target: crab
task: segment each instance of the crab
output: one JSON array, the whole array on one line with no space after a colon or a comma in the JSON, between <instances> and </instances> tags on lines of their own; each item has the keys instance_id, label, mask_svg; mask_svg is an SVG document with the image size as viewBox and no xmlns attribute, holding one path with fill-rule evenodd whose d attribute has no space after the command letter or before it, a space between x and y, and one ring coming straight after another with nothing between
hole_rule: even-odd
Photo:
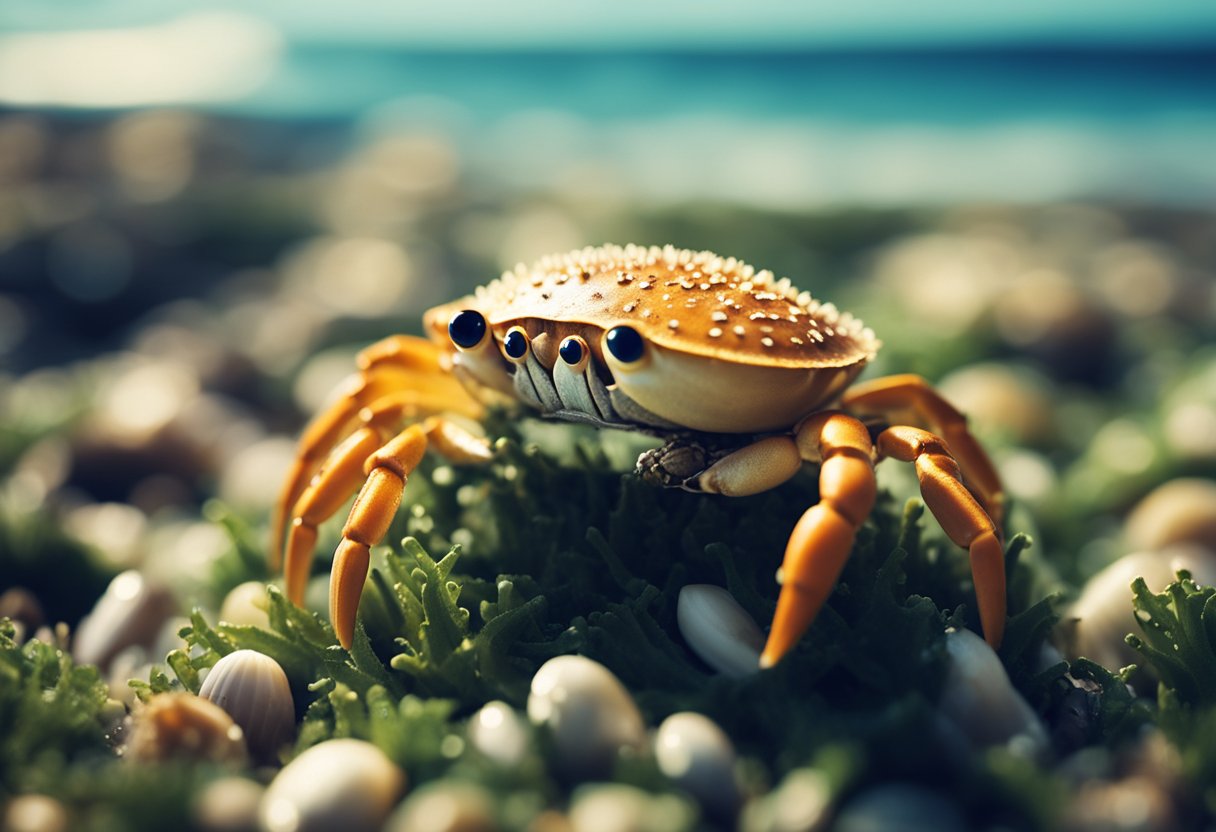
<instances>
[{"instance_id":1,"label":"crab","mask_svg":"<svg viewBox=\"0 0 1216 832\"><path fill-rule=\"evenodd\" d=\"M964 416L917 375L898 375L852 384L882 345L861 322L764 271L711 252L629 245L587 248L519 266L468 296L429 310L422 319L428 338L397 334L366 348L331 404L304 431L272 519L272 565L283 564L287 597L302 602L320 525L357 492L330 571L330 617L340 643L350 648L372 548L381 541L402 501L406 481L429 448L457 464L486 464L494 458L492 446L469 425L495 403L518 402L545 417L652 434L667 441L638 459L638 474L660 486L736 497L764 492L790 479L806 463L818 464L819 498L793 526L777 577L782 586L759 666L772 667L799 641L829 597L876 496L875 463L887 457L915 464L924 501L952 541L969 552L981 627L989 645L1000 646L1006 611L1001 482L987 454L969 431Z\"/></svg>"}]
</instances>

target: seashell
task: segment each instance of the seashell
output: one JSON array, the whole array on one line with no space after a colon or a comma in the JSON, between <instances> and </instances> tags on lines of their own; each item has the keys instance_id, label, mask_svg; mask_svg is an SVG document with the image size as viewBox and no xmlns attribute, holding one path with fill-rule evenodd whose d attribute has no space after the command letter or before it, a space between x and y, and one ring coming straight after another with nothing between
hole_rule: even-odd
<instances>
[{"instance_id":1,"label":"seashell","mask_svg":"<svg viewBox=\"0 0 1216 832\"><path fill-rule=\"evenodd\" d=\"M616 676L599 663L582 656L566 655L548 660L533 677L527 708L531 721L548 729L560 771L577 781L608 775L621 749L642 749L646 739L646 729L641 715L631 696Z\"/></svg>"},{"instance_id":2,"label":"seashell","mask_svg":"<svg viewBox=\"0 0 1216 832\"><path fill-rule=\"evenodd\" d=\"M741 795L735 772L736 753L730 739L714 721L699 713L681 712L669 716L660 726L654 739L654 755L659 768L666 776L698 800L709 812L721 816L733 816L739 806Z\"/></svg>"},{"instance_id":3,"label":"seashell","mask_svg":"<svg viewBox=\"0 0 1216 832\"><path fill-rule=\"evenodd\" d=\"M1164 483L1145 496L1129 513L1125 526L1125 534L1132 548L1154 551L1175 543L1194 543L1216 552L1216 483L1209 480L1196 478L1181 478Z\"/></svg>"},{"instance_id":4,"label":"seashell","mask_svg":"<svg viewBox=\"0 0 1216 832\"><path fill-rule=\"evenodd\" d=\"M251 754L258 760L272 760L281 747L293 737L295 726L295 710L290 686L284 671L274 659L253 650L238 650L223 657L212 667L201 686L199 695L224 709L243 730Z\"/></svg>"},{"instance_id":5,"label":"seashell","mask_svg":"<svg viewBox=\"0 0 1216 832\"><path fill-rule=\"evenodd\" d=\"M743 811L739 828L745 832L818 832L824 828L824 823L832 802L832 790L828 780L821 771L811 768L802 768L790 772L776 789L763 797L749 803Z\"/></svg>"},{"instance_id":6,"label":"seashell","mask_svg":"<svg viewBox=\"0 0 1216 832\"><path fill-rule=\"evenodd\" d=\"M1135 577L1143 577L1150 591L1158 592L1175 579L1176 572L1181 568L1190 571L1197 582L1206 585L1216 584L1216 555L1202 547L1180 544L1157 551L1138 552L1124 556L1091 577L1065 617L1062 632L1068 653L1073 657L1084 656L1112 670L1134 663L1142 664L1139 654L1123 641L1127 634L1141 632L1134 611L1131 584Z\"/></svg>"},{"instance_id":7,"label":"seashell","mask_svg":"<svg viewBox=\"0 0 1216 832\"><path fill-rule=\"evenodd\" d=\"M424 786L405 800L386 825L386 832L494 832L499 829L490 792L475 783L439 780Z\"/></svg>"},{"instance_id":8,"label":"seashell","mask_svg":"<svg viewBox=\"0 0 1216 832\"><path fill-rule=\"evenodd\" d=\"M968 630L951 630L945 635L949 664L938 707L939 713L946 723L956 729L976 748L1005 744L1012 750L1034 756L1045 751L1048 745L1048 735L1039 717L1012 685L996 653L976 634Z\"/></svg>"},{"instance_id":9,"label":"seashell","mask_svg":"<svg viewBox=\"0 0 1216 832\"><path fill-rule=\"evenodd\" d=\"M875 830L899 830L903 832L966 832L968 826L965 819L951 801L943 796L916 786L894 783L876 786L854 797L842 808L833 827L834 832L871 832Z\"/></svg>"},{"instance_id":10,"label":"seashell","mask_svg":"<svg viewBox=\"0 0 1216 832\"><path fill-rule=\"evenodd\" d=\"M268 611L268 602L265 583L258 581L248 581L237 586L228 592L221 605L219 613L219 620L230 624L252 626L270 630Z\"/></svg>"},{"instance_id":11,"label":"seashell","mask_svg":"<svg viewBox=\"0 0 1216 832\"><path fill-rule=\"evenodd\" d=\"M722 674L733 677L742 677L758 672L760 655L764 645L764 637L758 625L724 588L706 584L689 584L680 590L677 605L677 622L681 633L691 649L707 664Z\"/></svg>"},{"instance_id":12,"label":"seashell","mask_svg":"<svg viewBox=\"0 0 1216 832\"><path fill-rule=\"evenodd\" d=\"M242 777L224 777L211 782L200 791L193 803L191 814L194 826L202 832L256 832L258 807L266 788L259 783Z\"/></svg>"},{"instance_id":13,"label":"seashell","mask_svg":"<svg viewBox=\"0 0 1216 832\"><path fill-rule=\"evenodd\" d=\"M243 764L248 757L243 733L226 712L213 703L189 693L166 693L154 697L135 715L126 751L127 758L141 762L155 762L173 759L202 760L217 763Z\"/></svg>"},{"instance_id":14,"label":"seashell","mask_svg":"<svg viewBox=\"0 0 1216 832\"><path fill-rule=\"evenodd\" d=\"M267 788L259 807L259 821L263 832L325 832L340 829L344 832L371 832L379 829L406 786L405 773L372 743L353 739L335 739L323 742L306 750L283 768Z\"/></svg>"},{"instance_id":15,"label":"seashell","mask_svg":"<svg viewBox=\"0 0 1216 832\"><path fill-rule=\"evenodd\" d=\"M115 577L90 613L80 622L72 642L72 655L77 662L97 665L104 670L118 653L131 646L150 647L164 623L176 610L175 600L166 587L147 581L138 571L128 570Z\"/></svg>"},{"instance_id":16,"label":"seashell","mask_svg":"<svg viewBox=\"0 0 1216 832\"><path fill-rule=\"evenodd\" d=\"M26 794L12 798L0 815L0 828L7 832L67 832L70 828L70 818L67 810L62 803L51 797L39 794Z\"/></svg>"},{"instance_id":17,"label":"seashell","mask_svg":"<svg viewBox=\"0 0 1216 832\"><path fill-rule=\"evenodd\" d=\"M676 795L653 795L633 786L621 784L597 784L579 789L574 795L569 812L571 832L661 832L693 829L696 822L697 812L693 805Z\"/></svg>"},{"instance_id":18,"label":"seashell","mask_svg":"<svg viewBox=\"0 0 1216 832\"><path fill-rule=\"evenodd\" d=\"M484 755L505 766L513 766L523 758L529 747L530 731L528 725L511 706L501 701L493 701L481 708L469 721L466 730L470 743Z\"/></svg>"}]
</instances>

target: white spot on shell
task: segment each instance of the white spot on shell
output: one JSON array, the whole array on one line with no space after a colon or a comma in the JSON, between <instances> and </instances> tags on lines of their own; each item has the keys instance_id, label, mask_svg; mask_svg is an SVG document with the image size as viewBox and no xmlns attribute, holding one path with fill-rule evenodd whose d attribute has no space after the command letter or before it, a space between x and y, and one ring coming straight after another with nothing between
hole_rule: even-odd
<instances>
[{"instance_id":1,"label":"white spot on shell","mask_svg":"<svg viewBox=\"0 0 1216 832\"><path fill-rule=\"evenodd\" d=\"M745 328L741 325L735 325L733 329L734 334L742 338L745 334Z\"/></svg>"},{"instance_id":2,"label":"white spot on shell","mask_svg":"<svg viewBox=\"0 0 1216 832\"><path fill-rule=\"evenodd\" d=\"M669 320L667 325L670 329L674 330L679 327L679 321L676 319Z\"/></svg>"},{"instance_id":3,"label":"white spot on shell","mask_svg":"<svg viewBox=\"0 0 1216 832\"><path fill-rule=\"evenodd\" d=\"M712 327L708 332L709 337L716 338L720 337L723 333L721 328L717 327Z\"/></svg>"},{"instance_id":4,"label":"white spot on shell","mask_svg":"<svg viewBox=\"0 0 1216 832\"><path fill-rule=\"evenodd\" d=\"M727 321L728 317L726 313L721 311L716 311L712 313L711 318L714 322L719 322L719 323Z\"/></svg>"},{"instance_id":5,"label":"white spot on shell","mask_svg":"<svg viewBox=\"0 0 1216 832\"><path fill-rule=\"evenodd\" d=\"M761 339L761 344L766 347L771 347L775 344L771 337L766 336Z\"/></svg>"},{"instance_id":6,"label":"white spot on shell","mask_svg":"<svg viewBox=\"0 0 1216 832\"><path fill-rule=\"evenodd\" d=\"M742 677L757 672L764 639L759 627L726 590L716 586L705 584L690 584L681 589L677 603L677 622L682 635L694 653L717 671L731 677Z\"/></svg>"}]
</instances>

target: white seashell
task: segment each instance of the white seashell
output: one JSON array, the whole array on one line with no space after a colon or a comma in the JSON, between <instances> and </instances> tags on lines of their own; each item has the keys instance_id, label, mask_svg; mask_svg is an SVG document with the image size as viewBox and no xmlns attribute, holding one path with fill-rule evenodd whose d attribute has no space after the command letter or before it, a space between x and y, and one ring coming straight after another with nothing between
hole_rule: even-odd
<instances>
[{"instance_id":1,"label":"white seashell","mask_svg":"<svg viewBox=\"0 0 1216 832\"><path fill-rule=\"evenodd\" d=\"M283 670L274 659L252 650L238 650L221 658L211 669L201 686L199 695L223 708L243 730L251 753L257 759L272 760L281 747L292 738L295 727L295 710L289 682Z\"/></svg>"},{"instance_id":2,"label":"white seashell","mask_svg":"<svg viewBox=\"0 0 1216 832\"><path fill-rule=\"evenodd\" d=\"M405 800L386 825L386 832L494 832L499 829L495 816L493 801L486 789L474 783L439 780L424 786Z\"/></svg>"},{"instance_id":3,"label":"white seashell","mask_svg":"<svg viewBox=\"0 0 1216 832\"><path fill-rule=\"evenodd\" d=\"M660 830L691 829L696 816L695 808L676 795L653 795L633 786L622 784L598 784L577 790L573 798L569 814L571 832L656 832Z\"/></svg>"},{"instance_id":4,"label":"white seashell","mask_svg":"<svg viewBox=\"0 0 1216 832\"><path fill-rule=\"evenodd\" d=\"M113 658L125 648L133 646L151 647L165 621L175 612L176 604L170 592L164 587L147 581L138 571L128 570L115 577L88 616L83 619L75 633L72 645L72 657L79 663L94 664L105 669Z\"/></svg>"},{"instance_id":5,"label":"white seashell","mask_svg":"<svg viewBox=\"0 0 1216 832\"><path fill-rule=\"evenodd\" d=\"M1197 582L1204 585L1216 584L1216 554L1197 546L1180 544L1157 551L1139 552L1124 556L1091 577L1065 617L1062 627L1070 656L1084 656L1114 671L1131 663L1143 664L1142 657L1123 640L1127 634L1142 632L1135 618L1131 584L1136 577L1143 577L1150 591L1159 592L1174 579L1179 569L1189 570Z\"/></svg>"},{"instance_id":6,"label":"white seashell","mask_svg":"<svg viewBox=\"0 0 1216 832\"><path fill-rule=\"evenodd\" d=\"M1197 478L1180 478L1162 484L1143 498L1128 515L1125 526L1125 534L1132 548L1153 551L1175 543L1194 543L1216 551L1216 482Z\"/></svg>"},{"instance_id":7,"label":"white seashell","mask_svg":"<svg viewBox=\"0 0 1216 832\"><path fill-rule=\"evenodd\" d=\"M260 828L265 832L371 832L380 828L406 785L405 773L372 743L351 739L336 739L321 743L305 751L283 768L267 788L259 809Z\"/></svg>"},{"instance_id":8,"label":"white seashell","mask_svg":"<svg viewBox=\"0 0 1216 832\"><path fill-rule=\"evenodd\" d=\"M501 701L493 701L484 706L470 719L466 730L469 741L481 753L505 766L515 765L524 757L529 745L529 729L526 723L511 706Z\"/></svg>"},{"instance_id":9,"label":"white seashell","mask_svg":"<svg viewBox=\"0 0 1216 832\"><path fill-rule=\"evenodd\" d=\"M710 812L718 815L733 816L739 806L741 795L735 772L736 754L730 739L714 721L699 713L682 712L669 716L660 726L654 739L654 755L659 768L666 776L692 795Z\"/></svg>"},{"instance_id":10,"label":"white seashell","mask_svg":"<svg viewBox=\"0 0 1216 832\"><path fill-rule=\"evenodd\" d=\"M677 604L677 621L681 634L691 648L700 658L717 671L731 677L742 677L759 671L759 659L764 643L764 636L756 623L725 589L707 584L690 584L681 589Z\"/></svg>"},{"instance_id":11,"label":"white seashell","mask_svg":"<svg viewBox=\"0 0 1216 832\"><path fill-rule=\"evenodd\" d=\"M192 819L195 827L204 832L254 832L257 828L257 815L260 802L266 788L256 781L240 777L224 777L213 781L201 790L192 806Z\"/></svg>"},{"instance_id":12,"label":"white seashell","mask_svg":"<svg viewBox=\"0 0 1216 832\"><path fill-rule=\"evenodd\" d=\"M219 613L219 620L230 624L252 626L269 630L268 602L265 583L258 581L250 581L238 585L228 592L223 601Z\"/></svg>"},{"instance_id":13,"label":"white seashell","mask_svg":"<svg viewBox=\"0 0 1216 832\"><path fill-rule=\"evenodd\" d=\"M134 715L130 737L125 752L128 759L144 762L154 762L175 759L201 760L216 763L242 764L246 762L247 750L242 730L222 708L200 697L187 693L165 693L154 697Z\"/></svg>"},{"instance_id":14,"label":"white seashell","mask_svg":"<svg viewBox=\"0 0 1216 832\"><path fill-rule=\"evenodd\" d=\"M1001 744L1032 757L1046 750L1048 743L1047 733L1039 717L1012 685L998 656L983 639L969 630L949 630L946 635L949 664L938 707L941 717L960 732L976 749Z\"/></svg>"},{"instance_id":15,"label":"white seashell","mask_svg":"<svg viewBox=\"0 0 1216 832\"><path fill-rule=\"evenodd\" d=\"M863 792L850 800L839 813L832 828L836 832L870 832L874 830L899 830L903 832L966 832L968 826L965 819L951 801L939 794L914 786L896 783L880 785Z\"/></svg>"},{"instance_id":16,"label":"white seashell","mask_svg":"<svg viewBox=\"0 0 1216 832\"><path fill-rule=\"evenodd\" d=\"M599 663L581 656L565 655L548 660L533 677L527 708L528 715L532 722L544 726L549 730L562 773L579 780L605 776L609 773L618 754L623 749L642 749L646 739L645 725L635 702L617 677Z\"/></svg>"}]
</instances>

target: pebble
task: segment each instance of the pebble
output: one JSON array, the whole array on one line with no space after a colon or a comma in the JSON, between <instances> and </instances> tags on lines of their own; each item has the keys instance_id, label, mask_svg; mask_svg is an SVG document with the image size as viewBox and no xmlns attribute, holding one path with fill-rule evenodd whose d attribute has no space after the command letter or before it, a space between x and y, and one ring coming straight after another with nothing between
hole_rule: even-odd
<instances>
[{"instance_id":1,"label":"pebble","mask_svg":"<svg viewBox=\"0 0 1216 832\"><path fill-rule=\"evenodd\" d=\"M221 605L219 613L219 620L229 624L258 627L262 629L270 629L266 588L266 584L260 581L248 581L238 585L228 592Z\"/></svg>"},{"instance_id":2,"label":"pebble","mask_svg":"<svg viewBox=\"0 0 1216 832\"><path fill-rule=\"evenodd\" d=\"M574 796L569 813L569 820L573 832L676 832L693 829L697 817L696 808L675 795L653 795L633 786L622 784L597 784L580 789Z\"/></svg>"},{"instance_id":3,"label":"pebble","mask_svg":"<svg viewBox=\"0 0 1216 832\"><path fill-rule=\"evenodd\" d=\"M1003 744L1012 751L1033 757L1045 752L1048 746L1048 735L1039 717L1020 694L1013 687L998 656L984 640L969 630L951 630L946 633L949 664L938 707L939 714L946 723L956 729L977 749Z\"/></svg>"},{"instance_id":4,"label":"pebble","mask_svg":"<svg viewBox=\"0 0 1216 832\"><path fill-rule=\"evenodd\" d=\"M620 681L601 664L582 656L566 655L549 659L533 677L526 711L532 722L548 729L560 773L577 780L595 779L609 774L619 753L625 749L640 750L645 746L646 729L641 715L633 699Z\"/></svg>"},{"instance_id":5,"label":"pebble","mask_svg":"<svg viewBox=\"0 0 1216 832\"><path fill-rule=\"evenodd\" d=\"M222 764L243 765L247 759L247 750L242 730L222 708L190 693L165 693L154 697L134 715L132 728L125 752L127 758L140 762L158 762L174 759L196 760Z\"/></svg>"},{"instance_id":6,"label":"pebble","mask_svg":"<svg viewBox=\"0 0 1216 832\"><path fill-rule=\"evenodd\" d=\"M151 647L163 625L176 611L176 602L166 587L149 581L138 571L128 570L115 577L88 616L83 619L76 631L72 643L72 655L77 662L97 665L104 670L118 653L131 646Z\"/></svg>"},{"instance_id":7,"label":"pebble","mask_svg":"<svg viewBox=\"0 0 1216 832\"><path fill-rule=\"evenodd\" d=\"M256 651L238 650L223 657L212 667L201 686L199 696L222 707L243 730L251 754L258 760L273 760L283 745L290 741L295 731L295 708L287 676L279 664L272 658Z\"/></svg>"},{"instance_id":8,"label":"pebble","mask_svg":"<svg viewBox=\"0 0 1216 832\"><path fill-rule=\"evenodd\" d=\"M834 832L967 832L968 826L963 816L946 797L919 787L904 784L892 783L874 787L852 798L839 813L833 828Z\"/></svg>"},{"instance_id":9,"label":"pebble","mask_svg":"<svg viewBox=\"0 0 1216 832\"><path fill-rule=\"evenodd\" d=\"M1189 570L1197 582L1204 585L1216 584L1216 554L1199 546L1179 544L1154 551L1133 552L1117 560L1091 577L1061 623L1061 632L1071 657L1084 656L1113 671L1133 663L1143 665L1142 657L1123 640L1128 633L1141 634L1141 629L1135 618L1131 583L1137 577L1143 577L1150 591L1159 592L1174 579L1179 568Z\"/></svg>"},{"instance_id":10,"label":"pebble","mask_svg":"<svg viewBox=\"0 0 1216 832\"><path fill-rule=\"evenodd\" d=\"M500 828L495 818L493 801L489 792L475 783L439 780L423 787L404 801L385 826L386 832L495 832Z\"/></svg>"},{"instance_id":11,"label":"pebble","mask_svg":"<svg viewBox=\"0 0 1216 832\"><path fill-rule=\"evenodd\" d=\"M740 825L741 832L818 832L822 829L832 802L832 791L826 778L821 772L812 768L802 768L790 772L776 789L763 797L751 802L744 808Z\"/></svg>"},{"instance_id":12,"label":"pebble","mask_svg":"<svg viewBox=\"0 0 1216 832\"><path fill-rule=\"evenodd\" d=\"M654 739L654 755L659 768L668 778L697 799L706 810L715 815L730 817L737 811L742 796L735 774L736 753L730 739L714 721L699 713L681 712L669 716L660 726Z\"/></svg>"},{"instance_id":13,"label":"pebble","mask_svg":"<svg viewBox=\"0 0 1216 832\"><path fill-rule=\"evenodd\" d=\"M1216 552L1216 481L1196 478L1180 478L1164 483L1145 496L1129 513L1125 526L1125 535L1132 549L1154 551L1174 543L1194 543Z\"/></svg>"},{"instance_id":14,"label":"pebble","mask_svg":"<svg viewBox=\"0 0 1216 832\"><path fill-rule=\"evenodd\" d=\"M738 678L756 673L759 669L759 660L765 639L758 625L724 588L706 584L690 584L681 589L677 603L677 623L683 637L693 651L708 665L722 674Z\"/></svg>"},{"instance_id":15,"label":"pebble","mask_svg":"<svg viewBox=\"0 0 1216 832\"><path fill-rule=\"evenodd\" d=\"M530 741L530 730L525 720L507 703L500 701L493 701L482 707L470 720L466 729L468 738L473 747L486 756L505 766L513 766L522 760L528 749Z\"/></svg>"},{"instance_id":16,"label":"pebble","mask_svg":"<svg viewBox=\"0 0 1216 832\"><path fill-rule=\"evenodd\" d=\"M70 819L67 809L57 800L49 796L37 794L27 794L12 798L1 816L3 821L1 828L6 832L67 832L70 827Z\"/></svg>"},{"instance_id":17,"label":"pebble","mask_svg":"<svg viewBox=\"0 0 1216 832\"><path fill-rule=\"evenodd\" d=\"M255 781L241 777L223 777L210 783L200 791L192 806L192 818L195 825L201 832L256 832L258 807L266 788Z\"/></svg>"},{"instance_id":18,"label":"pebble","mask_svg":"<svg viewBox=\"0 0 1216 832\"><path fill-rule=\"evenodd\" d=\"M264 793L259 810L260 829L264 832L328 832L339 828L344 832L372 832L380 828L406 786L405 773L372 743L353 739L335 739L323 742L303 752L280 771Z\"/></svg>"}]
</instances>

